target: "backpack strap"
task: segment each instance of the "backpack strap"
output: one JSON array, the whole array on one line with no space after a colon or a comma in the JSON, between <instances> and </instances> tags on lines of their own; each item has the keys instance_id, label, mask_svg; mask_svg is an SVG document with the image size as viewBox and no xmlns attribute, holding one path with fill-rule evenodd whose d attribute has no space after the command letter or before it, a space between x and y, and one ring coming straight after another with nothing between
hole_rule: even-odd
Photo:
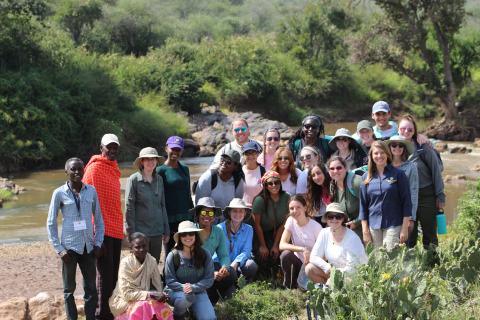
<instances>
[{"instance_id":1,"label":"backpack strap","mask_svg":"<svg viewBox=\"0 0 480 320\"><path fill-rule=\"evenodd\" d=\"M211 172L211 190L215 189L216 185L217 187L218 179L218 174L216 170L212 169L210 170Z\"/></svg>"},{"instance_id":2,"label":"backpack strap","mask_svg":"<svg viewBox=\"0 0 480 320\"><path fill-rule=\"evenodd\" d=\"M356 174L354 173L356 172L350 171L347 174L347 187L349 192L355 197L357 197L357 195L354 188L353 183Z\"/></svg>"},{"instance_id":3,"label":"backpack strap","mask_svg":"<svg viewBox=\"0 0 480 320\"><path fill-rule=\"evenodd\" d=\"M260 165L260 169L261 177L263 177L266 172L266 168L264 166Z\"/></svg>"}]
</instances>

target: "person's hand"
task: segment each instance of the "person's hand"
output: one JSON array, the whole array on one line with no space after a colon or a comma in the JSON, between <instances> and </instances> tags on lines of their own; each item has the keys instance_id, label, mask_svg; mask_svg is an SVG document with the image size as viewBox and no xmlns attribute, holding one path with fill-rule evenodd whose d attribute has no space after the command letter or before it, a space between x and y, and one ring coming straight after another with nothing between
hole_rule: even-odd
<instances>
[{"instance_id":1,"label":"person's hand","mask_svg":"<svg viewBox=\"0 0 480 320\"><path fill-rule=\"evenodd\" d=\"M415 222L414 220L410 220L408 226L408 234L410 235L413 231Z\"/></svg>"},{"instance_id":2,"label":"person's hand","mask_svg":"<svg viewBox=\"0 0 480 320\"><path fill-rule=\"evenodd\" d=\"M303 252L304 259L304 263L305 265L309 263L310 251L308 248L305 248Z\"/></svg>"},{"instance_id":3,"label":"person's hand","mask_svg":"<svg viewBox=\"0 0 480 320\"><path fill-rule=\"evenodd\" d=\"M442 201L438 199L436 199L436 206L437 210L443 209L445 206L445 202Z\"/></svg>"},{"instance_id":4,"label":"person's hand","mask_svg":"<svg viewBox=\"0 0 480 320\"><path fill-rule=\"evenodd\" d=\"M63 251L60 255L61 258L64 263L69 263L71 260L71 258L69 254L68 255L68 251Z\"/></svg>"},{"instance_id":5,"label":"person's hand","mask_svg":"<svg viewBox=\"0 0 480 320\"><path fill-rule=\"evenodd\" d=\"M223 276L219 273L221 272L215 271L214 272L214 277L215 281L219 281L223 279Z\"/></svg>"},{"instance_id":6,"label":"person's hand","mask_svg":"<svg viewBox=\"0 0 480 320\"><path fill-rule=\"evenodd\" d=\"M353 219L352 221L350 221L346 223L346 227L351 228L349 229L354 230L357 226L357 225Z\"/></svg>"},{"instance_id":7,"label":"person's hand","mask_svg":"<svg viewBox=\"0 0 480 320\"><path fill-rule=\"evenodd\" d=\"M259 253L262 260L264 260L268 257L269 253L269 251L267 247L265 246L260 246L259 249Z\"/></svg>"},{"instance_id":8,"label":"person's hand","mask_svg":"<svg viewBox=\"0 0 480 320\"><path fill-rule=\"evenodd\" d=\"M363 235L363 240L365 244L366 245L372 242L372 237L370 232L369 231L365 231L361 234Z\"/></svg>"},{"instance_id":9,"label":"person's hand","mask_svg":"<svg viewBox=\"0 0 480 320\"><path fill-rule=\"evenodd\" d=\"M183 291L185 294L189 294L192 293L192 288L190 283L185 283L183 286Z\"/></svg>"},{"instance_id":10,"label":"person's hand","mask_svg":"<svg viewBox=\"0 0 480 320\"><path fill-rule=\"evenodd\" d=\"M103 257L103 251L101 247L95 246L93 250L94 252L94 254L97 259L101 257L102 255Z\"/></svg>"},{"instance_id":11,"label":"person's hand","mask_svg":"<svg viewBox=\"0 0 480 320\"><path fill-rule=\"evenodd\" d=\"M229 272L227 268L223 266L223 268L222 266L219 270L219 272L222 276L222 278L224 278L228 276L229 276Z\"/></svg>"},{"instance_id":12,"label":"person's hand","mask_svg":"<svg viewBox=\"0 0 480 320\"><path fill-rule=\"evenodd\" d=\"M163 243L166 245L168 244L170 237L168 234L166 234L162 236Z\"/></svg>"},{"instance_id":13,"label":"person's hand","mask_svg":"<svg viewBox=\"0 0 480 320\"><path fill-rule=\"evenodd\" d=\"M277 259L280 253L279 247L274 245L270 251L270 254L273 259Z\"/></svg>"},{"instance_id":14,"label":"person's hand","mask_svg":"<svg viewBox=\"0 0 480 320\"><path fill-rule=\"evenodd\" d=\"M404 225L406 226L402 226L400 234L400 243L405 243L408 239L408 225Z\"/></svg>"},{"instance_id":15,"label":"person's hand","mask_svg":"<svg viewBox=\"0 0 480 320\"><path fill-rule=\"evenodd\" d=\"M426 144L430 144L431 146L431 143L427 136L426 136L422 134L417 134L417 143L420 145Z\"/></svg>"}]
</instances>

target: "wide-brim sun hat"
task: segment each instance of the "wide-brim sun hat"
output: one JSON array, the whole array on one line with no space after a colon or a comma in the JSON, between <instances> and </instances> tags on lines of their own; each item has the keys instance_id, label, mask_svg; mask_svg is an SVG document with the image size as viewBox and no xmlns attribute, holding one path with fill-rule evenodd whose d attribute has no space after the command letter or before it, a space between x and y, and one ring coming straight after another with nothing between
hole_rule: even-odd
<instances>
[{"instance_id":1,"label":"wide-brim sun hat","mask_svg":"<svg viewBox=\"0 0 480 320\"><path fill-rule=\"evenodd\" d=\"M133 166L137 168L137 169L141 169L141 160L144 158L156 158L158 163L158 164L162 164L165 160L165 158L159 155L156 149L152 147L147 147L140 150L139 155L133 163Z\"/></svg>"},{"instance_id":2,"label":"wide-brim sun hat","mask_svg":"<svg viewBox=\"0 0 480 320\"><path fill-rule=\"evenodd\" d=\"M179 234L186 233L194 232L198 232L202 230L203 229L198 228L196 224L190 221L186 220L179 223L178 227L178 231L173 235L173 238L176 244L179 240Z\"/></svg>"},{"instance_id":3,"label":"wide-brim sun hat","mask_svg":"<svg viewBox=\"0 0 480 320\"><path fill-rule=\"evenodd\" d=\"M390 149L390 144L395 143L401 143L405 146L408 153L408 156L414 153L415 151L415 147L413 143L411 141L407 140L402 136L398 135L395 135L391 137L390 136L389 140L384 141Z\"/></svg>"},{"instance_id":4,"label":"wide-brim sun hat","mask_svg":"<svg viewBox=\"0 0 480 320\"><path fill-rule=\"evenodd\" d=\"M245 216L243 220L246 221L251 218L251 208L248 207L243 200L239 198L235 198L230 201L230 202L228 206L223 210L223 214L224 216L227 220L231 220L230 210L235 208L238 209L245 209Z\"/></svg>"},{"instance_id":5,"label":"wide-brim sun hat","mask_svg":"<svg viewBox=\"0 0 480 320\"><path fill-rule=\"evenodd\" d=\"M344 137L350 139L348 140L352 142L355 144L359 147L360 146L357 141L353 138L349 130L345 128L339 128L338 130L337 128L335 135L331 140L329 143L330 148L336 151L338 149L336 145L336 139L340 137Z\"/></svg>"},{"instance_id":6,"label":"wide-brim sun hat","mask_svg":"<svg viewBox=\"0 0 480 320\"><path fill-rule=\"evenodd\" d=\"M322 222L325 223L327 222L327 215L330 213L342 214L344 216L345 220L345 222L349 220L349 218L348 216L341 207L339 203L333 202L327 205L325 214L322 217Z\"/></svg>"},{"instance_id":7,"label":"wide-brim sun hat","mask_svg":"<svg viewBox=\"0 0 480 320\"><path fill-rule=\"evenodd\" d=\"M198 200L197 205L193 208L189 210L190 214L192 214L195 219L197 219L199 212L201 208L208 208L213 209L215 213L215 217L221 216L222 214L222 210L221 208L216 206L213 198L209 197L203 197Z\"/></svg>"}]
</instances>

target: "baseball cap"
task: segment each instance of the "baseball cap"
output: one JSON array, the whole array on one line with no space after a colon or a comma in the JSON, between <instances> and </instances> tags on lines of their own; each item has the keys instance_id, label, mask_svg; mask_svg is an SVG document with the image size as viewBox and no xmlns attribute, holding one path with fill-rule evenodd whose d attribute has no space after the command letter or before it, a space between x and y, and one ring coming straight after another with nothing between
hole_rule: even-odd
<instances>
[{"instance_id":1,"label":"baseball cap","mask_svg":"<svg viewBox=\"0 0 480 320\"><path fill-rule=\"evenodd\" d=\"M245 153L248 151L252 150L258 152L256 153L260 153L262 152L262 148L258 142L252 140L243 145L242 150L243 153Z\"/></svg>"},{"instance_id":2,"label":"baseball cap","mask_svg":"<svg viewBox=\"0 0 480 320\"><path fill-rule=\"evenodd\" d=\"M166 144L169 148L177 148L184 149L184 141L181 137L177 136L172 136L168 138Z\"/></svg>"},{"instance_id":3,"label":"baseball cap","mask_svg":"<svg viewBox=\"0 0 480 320\"><path fill-rule=\"evenodd\" d=\"M357 125L357 132L360 132L360 130L365 129L370 129L368 130L373 131L373 127L371 122L368 120L361 120Z\"/></svg>"},{"instance_id":4,"label":"baseball cap","mask_svg":"<svg viewBox=\"0 0 480 320\"><path fill-rule=\"evenodd\" d=\"M119 140L117 136L116 135L111 133L108 133L104 135L101 140L101 145L106 146L111 143L114 143L120 146Z\"/></svg>"},{"instance_id":5,"label":"baseball cap","mask_svg":"<svg viewBox=\"0 0 480 320\"><path fill-rule=\"evenodd\" d=\"M372 107L372 113L382 112L386 112L386 113L390 112L390 108L388 103L384 101L376 101Z\"/></svg>"}]
</instances>

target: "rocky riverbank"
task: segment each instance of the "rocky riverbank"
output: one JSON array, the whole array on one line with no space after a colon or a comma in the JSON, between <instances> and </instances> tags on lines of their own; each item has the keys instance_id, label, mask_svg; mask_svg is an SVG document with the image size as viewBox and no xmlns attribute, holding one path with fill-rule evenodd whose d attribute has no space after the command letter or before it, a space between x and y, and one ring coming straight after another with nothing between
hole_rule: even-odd
<instances>
[{"instance_id":1,"label":"rocky riverbank","mask_svg":"<svg viewBox=\"0 0 480 320\"><path fill-rule=\"evenodd\" d=\"M25 188L16 184L11 180L4 178L0 177L0 208L2 207L4 202L10 200L14 200L18 194L19 194L25 191Z\"/></svg>"}]
</instances>

